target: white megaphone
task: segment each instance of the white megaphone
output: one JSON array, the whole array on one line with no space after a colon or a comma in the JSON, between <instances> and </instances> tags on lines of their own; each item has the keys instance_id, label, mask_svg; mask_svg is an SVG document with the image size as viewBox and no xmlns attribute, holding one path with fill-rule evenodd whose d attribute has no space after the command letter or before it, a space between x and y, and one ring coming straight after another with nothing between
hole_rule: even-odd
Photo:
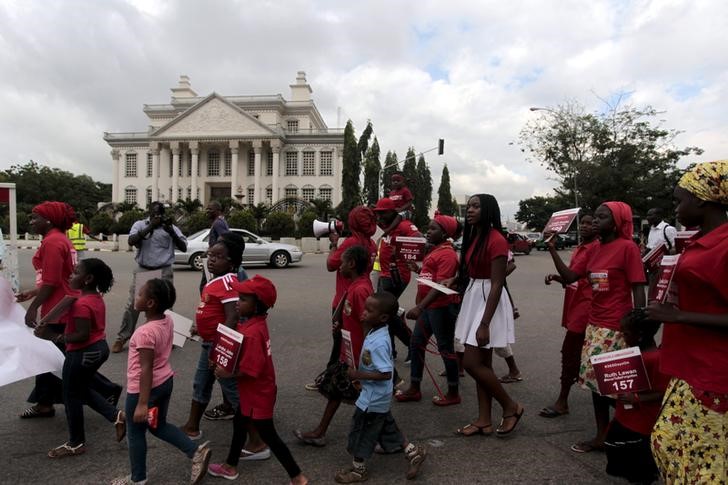
<instances>
[{"instance_id":1,"label":"white megaphone","mask_svg":"<svg viewBox=\"0 0 728 485\"><path fill-rule=\"evenodd\" d=\"M316 238L326 236L334 232L341 234L343 227L343 223L337 219L333 219L327 222L323 222L318 220L313 220L313 232Z\"/></svg>"}]
</instances>

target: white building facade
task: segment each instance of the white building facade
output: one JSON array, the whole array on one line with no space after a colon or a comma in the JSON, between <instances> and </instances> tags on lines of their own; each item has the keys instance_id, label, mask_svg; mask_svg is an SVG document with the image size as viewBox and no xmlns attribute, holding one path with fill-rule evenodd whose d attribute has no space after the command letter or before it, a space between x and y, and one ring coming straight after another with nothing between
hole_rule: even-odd
<instances>
[{"instance_id":1,"label":"white building facade","mask_svg":"<svg viewBox=\"0 0 728 485\"><path fill-rule=\"evenodd\" d=\"M203 203L223 197L234 197L243 204L274 203L284 198L329 199L335 207L341 200L341 178L344 129L328 129L311 97L312 91L304 72L299 71L295 83L291 85L291 100L286 100L281 95L245 96L223 96L213 93L206 97L200 97L192 90L188 76L181 76L178 86L172 89L171 104L144 105L144 111L150 120L147 132L104 133L104 139L112 148L112 201L135 203L145 209L151 201L159 200L173 204L180 199L198 199Z\"/></svg>"}]
</instances>

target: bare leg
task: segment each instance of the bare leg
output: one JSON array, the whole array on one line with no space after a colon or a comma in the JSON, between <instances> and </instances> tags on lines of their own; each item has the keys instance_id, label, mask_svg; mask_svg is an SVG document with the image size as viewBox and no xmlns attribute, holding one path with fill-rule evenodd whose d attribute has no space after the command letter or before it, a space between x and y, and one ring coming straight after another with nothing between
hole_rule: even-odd
<instances>
[{"instance_id":1,"label":"bare leg","mask_svg":"<svg viewBox=\"0 0 728 485\"><path fill-rule=\"evenodd\" d=\"M183 425L182 429L186 434L191 436L199 434L200 422L207 405L206 403L202 403L192 400L191 402L190 413L187 422Z\"/></svg>"},{"instance_id":2,"label":"bare leg","mask_svg":"<svg viewBox=\"0 0 728 485\"><path fill-rule=\"evenodd\" d=\"M475 380L478 385L479 389L482 388L486 399L490 399L495 398L503 409L503 416L512 416L519 412L519 404L510 397L501 384L492 369L492 350L466 345L463 362L464 367L467 373ZM490 416L490 411L489 406L485 408L485 402L481 403L479 393L479 416Z\"/></svg>"},{"instance_id":3,"label":"bare leg","mask_svg":"<svg viewBox=\"0 0 728 485\"><path fill-rule=\"evenodd\" d=\"M314 430L302 434L303 437L308 438L320 438L324 437L329 426L333 418L341 403L341 401L335 400L328 400L324 413L318 426Z\"/></svg>"}]
</instances>

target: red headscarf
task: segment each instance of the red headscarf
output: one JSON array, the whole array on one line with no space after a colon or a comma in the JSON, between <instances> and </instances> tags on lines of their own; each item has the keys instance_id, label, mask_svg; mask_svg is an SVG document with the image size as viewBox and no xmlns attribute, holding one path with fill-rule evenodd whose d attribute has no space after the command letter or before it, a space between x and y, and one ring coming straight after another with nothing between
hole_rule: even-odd
<instances>
[{"instance_id":1,"label":"red headscarf","mask_svg":"<svg viewBox=\"0 0 728 485\"><path fill-rule=\"evenodd\" d=\"M450 238L454 238L456 234L458 225L457 221L454 217L440 214L439 211L435 211L434 220L443 230L446 236Z\"/></svg>"},{"instance_id":2,"label":"red headscarf","mask_svg":"<svg viewBox=\"0 0 728 485\"><path fill-rule=\"evenodd\" d=\"M376 231L376 217L374 213L370 208L363 206L358 206L349 211L348 220L349 229L355 234L360 234L369 239Z\"/></svg>"},{"instance_id":3,"label":"red headscarf","mask_svg":"<svg viewBox=\"0 0 728 485\"><path fill-rule=\"evenodd\" d=\"M76 219L76 216L73 208L68 204L64 202L52 201L46 201L34 207L31 211L46 219L56 228L64 232L72 226Z\"/></svg>"},{"instance_id":4,"label":"red headscarf","mask_svg":"<svg viewBox=\"0 0 728 485\"><path fill-rule=\"evenodd\" d=\"M613 219L617 230L618 237L623 239L632 240L633 234L633 229L632 210L630 206L624 202L615 201L603 202L603 205L607 206L612 214Z\"/></svg>"}]
</instances>

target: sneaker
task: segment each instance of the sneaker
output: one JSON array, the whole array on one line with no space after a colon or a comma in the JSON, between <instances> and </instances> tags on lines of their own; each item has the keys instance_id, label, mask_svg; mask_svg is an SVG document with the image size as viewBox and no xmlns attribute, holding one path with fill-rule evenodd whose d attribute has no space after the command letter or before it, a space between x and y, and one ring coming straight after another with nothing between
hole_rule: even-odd
<instances>
[{"instance_id":1,"label":"sneaker","mask_svg":"<svg viewBox=\"0 0 728 485\"><path fill-rule=\"evenodd\" d=\"M205 411L204 416L206 419L215 421L216 420L228 420L233 419L235 414L233 410L223 402L213 408Z\"/></svg>"},{"instance_id":2,"label":"sneaker","mask_svg":"<svg viewBox=\"0 0 728 485\"><path fill-rule=\"evenodd\" d=\"M266 460L271 458L271 452L270 448L264 448L263 450L256 452L252 452L242 448L240 455L240 461L261 461Z\"/></svg>"},{"instance_id":3,"label":"sneaker","mask_svg":"<svg viewBox=\"0 0 728 485\"><path fill-rule=\"evenodd\" d=\"M340 483L346 484L351 483L363 482L368 480L368 473L366 468L356 468L352 466L348 469L342 470L338 472L335 476L335 482Z\"/></svg>"},{"instance_id":4,"label":"sneaker","mask_svg":"<svg viewBox=\"0 0 728 485\"><path fill-rule=\"evenodd\" d=\"M111 485L146 485L147 481L146 479L141 481L136 481L136 482L131 479L131 475L130 475L123 477L119 477L115 479L111 482Z\"/></svg>"},{"instance_id":5,"label":"sneaker","mask_svg":"<svg viewBox=\"0 0 728 485\"><path fill-rule=\"evenodd\" d=\"M232 471L227 468L221 463L217 464L210 464L207 469L208 474L215 477L223 478L229 480L234 480L238 478L239 474L237 471Z\"/></svg>"},{"instance_id":6,"label":"sneaker","mask_svg":"<svg viewBox=\"0 0 728 485\"><path fill-rule=\"evenodd\" d=\"M209 447L210 441L207 441L200 445L199 445L192 459L191 472L190 485L195 485L199 484L206 474L211 456L211 451Z\"/></svg>"},{"instance_id":7,"label":"sneaker","mask_svg":"<svg viewBox=\"0 0 728 485\"><path fill-rule=\"evenodd\" d=\"M415 445L415 448L409 452L404 453L409 465L406 476L407 480L414 479L417 475L421 466L425 459L427 454L426 449L423 445Z\"/></svg>"}]
</instances>

